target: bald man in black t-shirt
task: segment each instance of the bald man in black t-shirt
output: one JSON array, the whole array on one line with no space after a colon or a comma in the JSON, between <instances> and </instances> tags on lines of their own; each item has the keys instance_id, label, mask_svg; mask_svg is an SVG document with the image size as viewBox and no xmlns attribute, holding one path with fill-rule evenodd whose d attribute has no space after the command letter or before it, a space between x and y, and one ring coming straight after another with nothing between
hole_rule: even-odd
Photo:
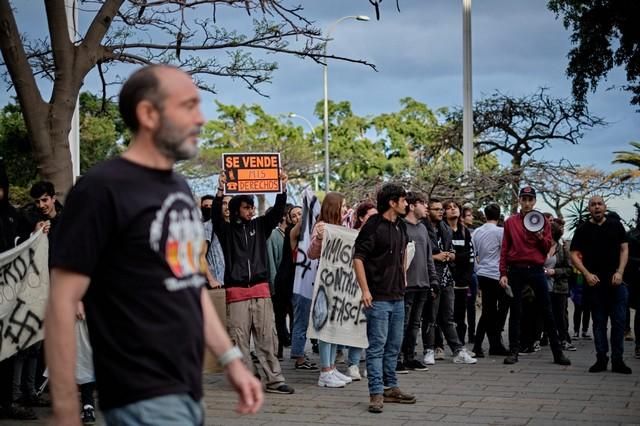
<instances>
[{"instance_id":1,"label":"bald man in black t-shirt","mask_svg":"<svg viewBox=\"0 0 640 426\"><path fill-rule=\"evenodd\" d=\"M607 208L603 198L595 195L589 201L590 220L581 225L576 231L571 243L571 259L573 264L584 276L586 285L585 290L586 303L591 305L592 312L594 341L597 359L595 364L590 367L589 372L595 373L607 370L608 360L607 323L611 317L611 349L612 371L624 374L631 374L631 369L623 362L623 339L628 299L628 289L623 280L623 275L628 259L628 245L624 228L618 219L609 218L605 215Z\"/></svg>"}]
</instances>

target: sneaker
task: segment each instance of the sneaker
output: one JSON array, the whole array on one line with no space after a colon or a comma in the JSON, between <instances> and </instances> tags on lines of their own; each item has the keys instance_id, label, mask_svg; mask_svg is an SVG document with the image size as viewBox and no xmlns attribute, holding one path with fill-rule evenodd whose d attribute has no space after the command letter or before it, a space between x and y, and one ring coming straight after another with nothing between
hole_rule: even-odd
<instances>
[{"instance_id":1,"label":"sneaker","mask_svg":"<svg viewBox=\"0 0 640 426\"><path fill-rule=\"evenodd\" d=\"M539 352L541 350L541 346L540 342L536 341L535 343L534 341L533 348L534 352Z\"/></svg>"},{"instance_id":2,"label":"sneaker","mask_svg":"<svg viewBox=\"0 0 640 426\"><path fill-rule=\"evenodd\" d=\"M574 340L578 340L580 339L580 335L578 331L574 332L573 338Z\"/></svg>"},{"instance_id":3,"label":"sneaker","mask_svg":"<svg viewBox=\"0 0 640 426\"><path fill-rule=\"evenodd\" d=\"M627 341L634 341L634 339L633 335L631 331L626 331L624 334L624 340Z\"/></svg>"},{"instance_id":4,"label":"sneaker","mask_svg":"<svg viewBox=\"0 0 640 426\"><path fill-rule=\"evenodd\" d=\"M371 395L368 410L371 413L382 413L383 411L383 405L384 399L383 395Z\"/></svg>"},{"instance_id":5,"label":"sneaker","mask_svg":"<svg viewBox=\"0 0 640 426\"><path fill-rule=\"evenodd\" d=\"M523 349L518 352L518 355L525 356L530 354L535 353L535 348L532 346L530 346Z\"/></svg>"},{"instance_id":6,"label":"sneaker","mask_svg":"<svg viewBox=\"0 0 640 426\"><path fill-rule=\"evenodd\" d=\"M445 352L443 348L436 348L435 351L435 360L444 360L445 358Z\"/></svg>"},{"instance_id":7,"label":"sneaker","mask_svg":"<svg viewBox=\"0 0 640 426\"><path fill-rule=\"evenodd\" d=\"M518 354L514 354L516 353L509 355L505 358L503 362L508 365L516 364L518 361Z\"/></svg>"},{"instance_id":8,"label":"sneaker","mask_svg":"<svg viewBox=\"0 0 640 426\"><path fill-rule=\"evenodd\" d=\"M473 353L474 353L476 358L484 358L485 356L485 355L484 351L480 348L474 348Z\"/></svg>"},{"instance_id":9,"label":"sneaker","mask_svg":"<svg viewBox=\"0 0 640 426\"><path fill-rule=\"evenodd\" d=\"M347 384L343 381L338 379L336 376L332 374L332 371L328 371L326 372L321 372L318 381L318 386L322 387L337 388L342 388Z\"/></svg>"},{"instance_id":10,"label":"sneaker","mask_svg":"<svg viewBox=\"0 0 640 426\"><path fill-rule=\"evenodd\" d=\"M607 369L608 361L608 357L601 357L603 358L598 357L596 362L590 367L588 371L591 373L596 373L600 372L608 370Z\"/></svg>"},{"instance_id":11,"label":"sneaker","mask_svg":"<svg viewBox=\"0 0 640 426\"><path fill-rule=\"evenodd\" d=\"M412 359L414 360L409 361L405 363L405 367L407 370L416 371L428 371L428 367L418 360Z\"/></svg>"},{"instance_id":12,"label":"sneaker","mask_svg":"<svg viewBox=\"0 0 640 426\"><path fill-rule=\"evenodd\" d=\"M297 361L294 365L296 370L316 371L319 371L319 368L311 363L305 360L305 361L301 363L297 363Z\"/></svg>"},{"instance_id":13,"label":"sneaker","mask_svg":"<svg viewBox=\"0 0 640 426\"><path fill-rule=\"evenodd\" d=\"M566 366L571 365L571 362L562 352L558 352L560 353L554 355L554 363L560 365Z\"/></svg>"},{"instance_id":14,"label":"sneaker","mask_svg":"<svg viewBox=\"0 0 640 426\"><path fill-rule=\"evenodd\" d=\"M424 364L427 365L434 365L435 363L435 357L434 350L430 349L428 349L424 356L423 361Z\"/></svg>"},{"instance_id":15,"label":"sneaker","mask_svg":"<svg viewBox=\"0 0 640 426\"><path fill-rule=\"evenodd\" d=\"M640 359L640 346L637 346L635 349L635 357L636 359Z\"/></svg>"},{"instance_id":16,"label":"sneaker","mask_svg":"<svg viewBox=\"0 0 640 426\"><path fill-rule=\"evenodd\" d=\"M336 352L336 356L335 363L337 364L339 363L344 364L345 362L345 357L344 352L343 350L339 350Z\"/></svg>"},{"instance_id":17,"label":"sneaker","mask_svg":"<svg viewBox=\"0 0 640 426\"><path fill-rule=\"evenodd\" d=\"M619 359L621 360L612 361L612 366L611 371L616 373L627 374L632 374L632 370L625 364L623 360Z\"/></svg>"},{"instance_id":18,"label":"sneaker","mask_svg":"<svg viewBox=\"0 0 640 426\"><path fill-rule=\"evenodd\" d=\"M477 363L477 359L473 358L468 352L465 348L461 348L458 352L453 358L453 363L460 364L473 364Z\"/></svg>"},{"instance_id":19,"label":"sneaker","mask_svg":"<svg viewBox=\"0 0 640 426\"><path fill-rule=\"evenodd\" d=\"M562 343L562 349L566 351L576 351L577 349L576 347L569 342L566 342L566 341Z\"/></svg>"},{"instance_id":20,"label":"sneaker","mask_svg":"<svg viewBox=\"0 0 640 426\"><path fill-rule=\"evenodd\" d=\"M591 340L592 338L590 334L589 335L587 331L583 331L582 334L582 339L587 340Z\"/></svg>"},{"instance_id":21,"label":"sneaker","mask_svg":"<svg viewBox=\"0 0 640 426\"><path fill-rule=\"evenodd\" d=\"M347 374L352 380L353 381L360 381L362 377L360 373L358 365L353 365L349 366L347 370Z\"/></svg>"},{"instance_id":22,"label":"sneaker","mask_svg":"<svg viewBox=\"0 0 640 426\"><path fill-rule=\"evenodd\" d=\"M276 387L271 387L267 386L265 391L268 393L287 394L292 394L295 392L294 388L293 388L285 383L281 383Z\"/></svg>"},{"instance_id":23,"label":"sneaker","mask_svg":"<svg viewBox=\"0 0 640 426\"><path fill-rule=\"evenodd\" d=\"M402 361L398 361L396 367L396 374L408 374L408 370L407 369Z\"/></svg>"},{"instance_id":24,"label":"sneaker","mask_svg":"<svg viewBox=\"0 0 640 426\"><path fill-rule=\"evenodd\" d=\"M93 406L88 404L84 406L81 414L81 418L84 425L94 425L96 422L95 414L95 410Z\"/></svg>"},{"instance_id":25,"label":"sneaker","mask_svg":"<svg viewBox=\"0 0 640 426\"><path fill-rule=\"evenodd\" d=\"M335 367L332 371L332 374L342 381L346 383L344 384L349 384L353 381L352 378L342 373L336 368Z\"/></svg>"},{"instance_id":26,"label":"sneaker","mask_svg":"<svg viewBox=\"0 0 640 426\"><path fill-rule=\"evenodd\" d=\"M394 387L383 391L383 401L386 403L414 404L416 401L416 397L411 394L405 393L397 387Z\"/></svg>"}]
</instances>

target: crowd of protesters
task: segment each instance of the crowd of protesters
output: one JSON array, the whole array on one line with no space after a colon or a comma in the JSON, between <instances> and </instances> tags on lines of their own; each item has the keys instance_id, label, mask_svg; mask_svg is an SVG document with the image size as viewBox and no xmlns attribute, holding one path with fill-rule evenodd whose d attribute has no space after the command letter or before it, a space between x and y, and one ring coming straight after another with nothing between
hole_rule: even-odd
<instances>
[{"instance_id":1,"label":"crowd of protesters","mask_svg":"<svg viewBox=\"0 0 640 426\"><path fill-rule=\"evenodd\" d=\"M204 346L216 354L240 397L239 412L254 413L262 404L262 391L292 395L295 391L281 369L287 352L294 369L318 375L317 386L338 389L367 377L370 413L381 413L385 403L416 404L415 396L401 389L397 374L426 371L447 358L446 343L451 362L472 367L484 356L501 356L508 365L548 344L554 364L571 365L565 351L575 351L575 339L591 339L590 320L597 358L589 372L607 371L631 374L623 359L623 340L629 335L629 308L638 309L640 278L637 228L628 233L598 195L589 199L590 218L576 229L571 242L563 240L565 222L546 213L542 228L531 232L525 219L535 208L537 193L530 185L519 190L519 211L505 219L497 203L487 203L480 212L451 199L438 199L389 182L378 189L375 197L355 202L336 192L326 192L318 209L288 204L286 172L281 174L282 191L265 215L256 215L253 195L225 196L226 174L221 173L216 194L200 198L200 215L185 181L171 169L175 161L195 156L196 131L202 124L197 93L188 76L169 66L142 68L126 83L121 94L120 112L136 137L126 154L92 170L71 190L64 211L50 182L38 182L29 191L33 201L20 210L9 204L9 183L4 168L0 169L0 252L11 250L40 230L50 237L49 261L52 277L45 343L38 342L0 362L0 416L23 420L37 418L32 408L53 403L38 392L47 387L42 374L48 363L54 410L59 424L95 423L94 381L72 383L72 361L67 350L73 321L87 321L96 365L98 396L108 424L134 424L140 420L161 425L170 410L179 424L202 424L201 362ZM322 257L323 243L329 224L358 230L351 258L366 320L367 349L319 340L312 346L319 356L319 366L307 352L312 290L296 291L300 255L312 262ZM226 334L201 288L224 288ZM162 103L148 94L163 88ZM640 316L635 315L635 336L640 338ZM573 334L569 318L569 298L573 303ZM344 372L337 368L342 358L347 362ZM607 341L607 323L611 320L611 334ZM640 359L640 344L636 343L635 356ZM508 344L503 340L508 320ZM478 303L482 315L475 321Z\"/></svg>"}]
</instances>

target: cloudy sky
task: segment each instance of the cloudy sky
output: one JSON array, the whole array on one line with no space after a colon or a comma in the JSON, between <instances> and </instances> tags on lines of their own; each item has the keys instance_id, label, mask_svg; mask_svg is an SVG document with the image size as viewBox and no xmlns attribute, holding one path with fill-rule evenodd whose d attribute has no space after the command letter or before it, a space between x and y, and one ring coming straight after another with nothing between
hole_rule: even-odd
<instances>
[{"instance_id":1,"label":"cloudy sky","mask_svg":"<svg viewBox=\"0 0 640 426\"><path fill-rule=\"evenodd\" d=\"M381 20L376 22L374 10L367 0L296 0L305 7L305 14L324 30L338 18L349 15L370 15L371 22L343 21L334 32L328 51L333 54L365 59L376 64L378 73L365 66L331 61L329 68L329 97L334 100L349 100L356 114L369 115L398 110L400 97L411 96L431 107L462 105L462 0L400 0L400 13L395 11L395 0L384 0L381 5ZM565 77L566 56L570 47L569 34L541 0L485 0L473 2L472 22L473 42L473 95L475 100L496 90L515 96L532 94L540 87L547 87L553 96L566 97L570 96L570 81ZM291 57L273 56L280 63L272 82L261 88L270 98L262 97L248 90L242 82L225 79L216 79L217 95L203 93L205 115L209 118L216 118L214 100L232 104L259 103L271 114L295 113L308 117L315 126L321 121L313 115L313 107L322 97L322 67L314 62ZM546 160L564 157L581 164L612 170L613 151L629 149L628 141L640 140L640 116L629 103L629 95L612 87L624 84L624 72L616 69L589 100L590 111L611 123L607 127L588 131L578 148L559 144L541 154ZM32 1L27 4L20 2L18 20L23 32L38 34L38 30L46 27L40 2ZM245 13L225 13L221 7L218 22L234 28L246 28L247 18ZM95 79L87 79L86 85L89 90L97 90ZM8 102L7 93L0 95L0 105Z\"/></svg>"}]
</instances>

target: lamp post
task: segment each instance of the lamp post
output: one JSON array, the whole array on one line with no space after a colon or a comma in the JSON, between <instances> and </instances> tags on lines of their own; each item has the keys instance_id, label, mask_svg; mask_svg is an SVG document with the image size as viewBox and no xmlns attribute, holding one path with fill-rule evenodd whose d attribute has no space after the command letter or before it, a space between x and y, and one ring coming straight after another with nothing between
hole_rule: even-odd
<instances>
[{"instance_id":1,"label":"lamp post","mask_svg":"<svg viewBox=\"0 0 640 426\"><path fill-rule=\"evenodd\" d=\"M472 90L472 67L471 24L471 6L472 0L463 0L463 169L465 173L471 172L474 167L473 127Z\"/></svg>"},{"instance_id":2,"label":"lamp post","mask_svg":"<svg viewBox=\"0 0 640 426\"><path fill-rule=\"evenodd\" d=\"M323 135L324 145L325 167L325 191L329 192L330 175L329 154L328 119L328 68L327 47L330 40L330 36L335 27L341 22L348 19L354 19L360 21L368 21L371 19L367 16L361 15L353 16L345 16L335 21L328 29L326 35L327 40L324 46L324 51L325 61L323 69L324 85L324 106L323 119L324 131Z\"/></svg>"},{"instance_id":3,"label":"lamp post","mask_svg":"<svg viewBox=\"0 0 640 426\"><path fill-rule=\"evenodd\" d=\"M316 136L315 131L313 126L309 120L305 117L301 115L294 113L289 113L288 116L290 118L298 118L306 122L306 123L309 127L314 140L315 142ZM318 190L318 176L317 163L314 172L314 188L317 193ZM317 161L317 156L316 159Z\"/></svg>"}]
</instances>

